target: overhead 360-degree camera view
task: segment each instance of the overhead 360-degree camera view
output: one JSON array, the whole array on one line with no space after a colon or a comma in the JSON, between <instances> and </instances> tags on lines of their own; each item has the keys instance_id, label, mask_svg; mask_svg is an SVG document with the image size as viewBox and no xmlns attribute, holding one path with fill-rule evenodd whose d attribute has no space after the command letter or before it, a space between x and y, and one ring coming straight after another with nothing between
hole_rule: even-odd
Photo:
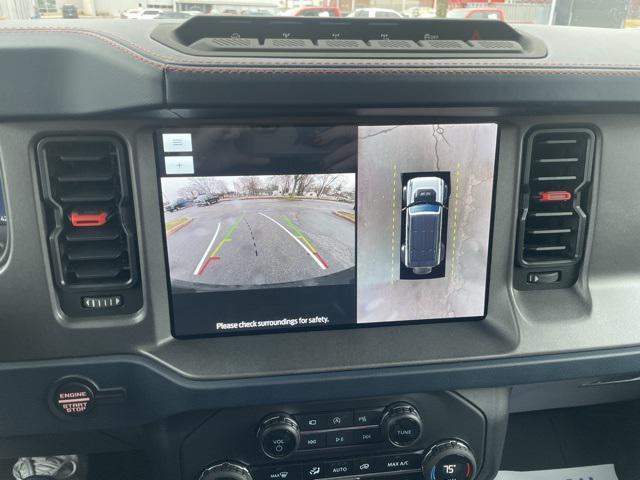
<instances>
[{"instance_id":1,"label":"overhead 360-degree camera view","mask_svg":"<svg viewBox=\"0 0 640 480\"><path fill-rule=\"evenodd\" d=\"M357 313L358 323L367 323L425 319L484 316L497 130L494 124L466 125L371 126L359 128L358 197L358 254Z\"/></svg>"},{"instance_id":2,"label":"overhead 360-degree camera view","mask_svg":"<svg viewBox=\"0 0 640 480\"><path fill-rule=\"evenodd\" d=\"M248 289L278 285L295 286L325 285L344 282L343 275L355 266L355 174L297 175L163 178L162 188L165 199L165 223L172 281L183 286L201 290Z\"/></svg>"}]
</instances>

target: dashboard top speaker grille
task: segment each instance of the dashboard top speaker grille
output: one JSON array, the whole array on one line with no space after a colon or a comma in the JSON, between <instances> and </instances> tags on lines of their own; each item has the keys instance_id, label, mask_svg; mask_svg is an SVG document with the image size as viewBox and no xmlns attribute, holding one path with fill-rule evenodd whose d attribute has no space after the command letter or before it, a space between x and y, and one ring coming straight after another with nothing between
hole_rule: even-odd
<instances>
[{"instance_id":1,"label":"dashboard top speaker grille","mask_svg":"<svg viewBox=\"0 0 640 480\"><path fill-rule=\"evenodd\" d=\"M414 19L325 18L319 17L232 17L199 15L178 25L169 23L158 25L151 34L152 38L172 49L192 56L244 56L248 57L373 58L544 58L548 51L542 41L512 28L506 22L487 20Z\"/></svg>"}]
</instances>

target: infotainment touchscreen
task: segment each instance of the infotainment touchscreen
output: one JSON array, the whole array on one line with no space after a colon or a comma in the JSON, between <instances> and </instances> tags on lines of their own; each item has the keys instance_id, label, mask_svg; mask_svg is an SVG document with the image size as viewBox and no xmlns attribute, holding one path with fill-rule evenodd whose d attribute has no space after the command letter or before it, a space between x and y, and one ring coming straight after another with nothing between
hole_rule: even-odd
<instances>
[{"instance_id":1,"label":"infotainment touchscreen","mask_svg":"<svg viewBox=\"0 0 640 480\"><path fill-rule=\"evenodd\" d=\"M203 336L354 327L458 319L480 319L486 315L488 276L498 127L494 124L460 124L450 125L312 126L231 126L157 131L157 159L173 331L178 338Z\"/></svg>"}]
</instances>

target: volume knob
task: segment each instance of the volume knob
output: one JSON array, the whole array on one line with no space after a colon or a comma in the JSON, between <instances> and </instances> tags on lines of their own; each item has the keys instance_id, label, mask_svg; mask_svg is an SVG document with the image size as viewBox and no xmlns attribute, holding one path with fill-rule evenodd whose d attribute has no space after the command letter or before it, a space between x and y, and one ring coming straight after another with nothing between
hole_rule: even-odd
<instances>
[{"instance_id":1,"label":"volume knob","mask_svg":"<svg viewBox=\"0 0 640 480\"><path fill-rule=\"evenodd\" d=\"M261 450L268 457L274 459L279 459L284 458L292 454L298 447L300 440L300 430L296 421L290 415L282 414L276 414L265 419L258 431L258 439Z\"/></svg>"}]
</instances>

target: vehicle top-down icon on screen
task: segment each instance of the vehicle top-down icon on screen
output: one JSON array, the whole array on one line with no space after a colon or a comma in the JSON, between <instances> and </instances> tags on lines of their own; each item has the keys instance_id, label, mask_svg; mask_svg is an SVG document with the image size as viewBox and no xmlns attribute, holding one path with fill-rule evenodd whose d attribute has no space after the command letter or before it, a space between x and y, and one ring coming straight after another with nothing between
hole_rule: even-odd
<instances>
[{"instance_id":1,"label":"vehicle top-down icon on screen","mask_svg":"<svg viewBox=\"0 0 640 480\"><path fill-rule=\"evenodd\" d=\"M445 211L445 204L448 197L447 186L443 178L431 176L411 178L403 189L403 199L405 219L405 242L401 248L401 257L404 265L418 275L427 275L443 261L445 253L445 246L442 240L443 219Z\"/></svg>"}]
</instances>

